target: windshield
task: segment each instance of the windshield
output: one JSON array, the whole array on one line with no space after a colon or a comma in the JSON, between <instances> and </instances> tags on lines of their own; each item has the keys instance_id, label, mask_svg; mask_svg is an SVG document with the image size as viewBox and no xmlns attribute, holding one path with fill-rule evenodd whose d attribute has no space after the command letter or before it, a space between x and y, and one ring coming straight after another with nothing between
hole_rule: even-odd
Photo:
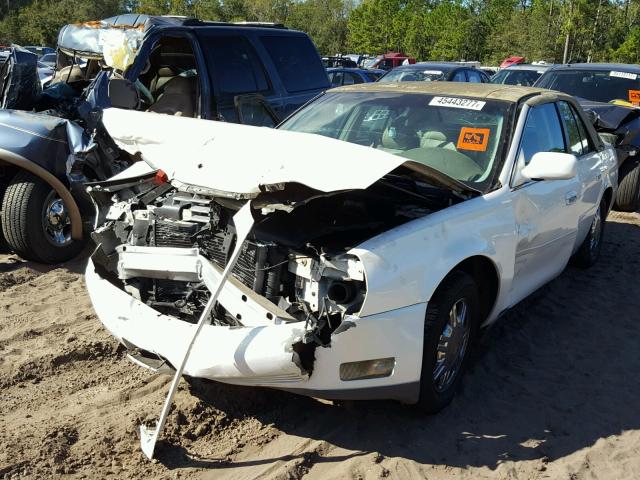
<instances>
[{"instance_id":1,"label":"windshield","mask_svg":"<svg viewBox=\"0 0 640 480\"><path fill-rule=\"evenodd\" d=\"M615 100L622 100L640 106L640 82L637 74L612 70L608 71L562 70L564 71L550 71L541 78L537 86L560 91L578 97L593 101L606 103Z\"/></svg>"},{"instance_id":2,"label":"windshield","mask_svg":"<svg viewBox=\"0 0 640 480\"><path fill-rule=\"evenodd\" d=\"M380 82L396 82L419 81L434 81L443 79L443 71L435 69L424 68L423 70L417 69L396 69L391 71L378 80Z\"/></svg>"},{"instance_id":3,"label":"windshield","mask_svg":"<svg viewBox=\"0 0 640 480\"><path fill-rule=\"evenodd\" d=\"M420 94L377 92L337 92L324 95L308 105L282 124L279 128L292 131L317 134L385 151L428 166L477 190L486 191L493 185L495 175L501 165L501 151L511 104L505 102L478 100L470 98L435 96Z\"/></svg>"},{"instance_id":4,"label":"windshield","mask_svg":"<svg viewBox=\"0 0 640 480\"><path fill-rule=\"evenodd\" d=\"M503 69L491 78L491 83L500 84L526 86L532 86L542 74L542 71L529 70Z\"/></svg>"}]
</instances>

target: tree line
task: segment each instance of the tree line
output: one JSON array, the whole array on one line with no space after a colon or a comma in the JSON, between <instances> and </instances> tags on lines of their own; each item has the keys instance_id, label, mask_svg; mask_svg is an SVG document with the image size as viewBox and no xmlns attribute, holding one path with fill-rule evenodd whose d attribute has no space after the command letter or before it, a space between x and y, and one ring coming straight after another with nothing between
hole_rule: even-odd
<instances>
[{"instance_id":1,"label":"tree line","mask_svg":"<svg viewBox=\"0 0 640 480\"><path fill-rule=\"evenodd\" d=\"M321 53L326 55L344 52L379 54L388 51L402 51L421 60L477 60L487 64L496 64L509 55L521 55L532 61L542 60L555 63L566 61L617 61L627 63L640 63L640 0L0 0L0 44L11 42L22 44L55 45L58 31L63 24L105 18L125 11L161 15L186 15L208 20L229 21L261 21L283 23L288 27L309 33Z\"/></svg>"}]
</instances>

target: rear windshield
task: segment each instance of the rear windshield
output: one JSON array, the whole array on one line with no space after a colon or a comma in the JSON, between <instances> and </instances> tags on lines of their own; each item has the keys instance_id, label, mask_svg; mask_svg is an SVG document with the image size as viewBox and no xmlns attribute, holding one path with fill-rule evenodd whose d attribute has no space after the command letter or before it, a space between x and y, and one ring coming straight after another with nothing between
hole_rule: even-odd
<instances>
[{"instance_id":1,"label":"rear windshield","mask_svg":"<svg viewBox=\"0 0 640 480\"><path fill-rule=\"evenodd\" d=\"M378 80L381 82L396 82L419 81L433 81L442 80L444 77L444 72L436 68L425 68L423 69L396 69L391 71Z\"/></svg>"},{"instance_id":2,"label":"rear windshield","mask_svg":"<svg viewBox=\"0 0 640 480\"><path fill-rule=\"evenodd\" d=\"M292 92L299 92L309 90L316 90L330 87L328 78L315 48L308 37L300 36L264 36L260 39L269 54L287 91Z\"/></svg>"},{"instance_id":3,"label":"rear windshield","mask_svg":"<svg viewBox=\"0 0 640 480\"><path fill-rule=\"evenodd\" d=\"M564 71L548 71L541 79L537 86L560 91L574 96L593 101L608 102L615 100L622 100L640 106L640 82L637 74L613 70L607 71L566 70Z\"/></svg>"},{"instance_id":4,"label":"rear windshield","mask_svg":"<svg viewBox=\"0 0 640 480\"><path fill-rule=\"evenodd\" d=\"M543 72L542 71L528 70L504 69L495 74L491 79L491 83L500 84L526 86L532 86L536 82Z\"/></svg>"}]
</instances>

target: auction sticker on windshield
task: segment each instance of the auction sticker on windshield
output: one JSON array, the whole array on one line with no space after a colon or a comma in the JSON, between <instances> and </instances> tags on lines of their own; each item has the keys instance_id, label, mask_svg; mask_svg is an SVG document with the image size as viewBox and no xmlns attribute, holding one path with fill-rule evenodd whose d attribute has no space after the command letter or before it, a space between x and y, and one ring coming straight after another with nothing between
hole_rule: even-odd
<instances>
[{"instance_id":1,"label":"auction sticker on windshield","mask_svg":"<svg viewBox=\"0 0 640 480\"><path fill-rule=\"evenodd\" d=\"M628 93L629 102L637 106L640 106L640 90L629 90Z\"/></svg>"},{"instance_id":2,"label":"auction sticker on windshield","mask_svg":"<svg viewBox=\"0 0 640 480\"><path fill-rule=\"evenodd\" d=\"M624 78L627 79L636 80L637 78L637 74L627 72L611 71L609 75L612 77Z\"/></svg>"},{"instance_id":3,"label":"auction sticker on windshield","mask_svg":"<svg viewBox=\"0 0 640 480\"><path fill-rule=\"evenodd\" d=\"M460 150L478 151L483 152L487 150L488 143L490 135L490 128L479 128L463 127L461 130L456 147Z\"/></svg>"},{"instance_id":4,"label":"auction sticker on windshield","mask_svg":"<svg viewBox=\"0 0 640 480\"><path fill-rule=\"evenodd\" d=\"M429 105L455 108L459 108L479 111L483 108L486 102L473 99L452 97L446 97L434 96L429 103Z\"/></svg>"}]
</instances>

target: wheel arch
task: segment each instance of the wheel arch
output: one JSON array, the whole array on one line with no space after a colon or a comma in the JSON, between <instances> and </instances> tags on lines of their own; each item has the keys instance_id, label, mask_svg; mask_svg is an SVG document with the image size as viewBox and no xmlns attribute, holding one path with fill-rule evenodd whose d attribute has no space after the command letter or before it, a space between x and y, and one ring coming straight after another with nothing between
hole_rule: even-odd
<instances>
[{"instance_id":1,"label":"wheel arch","mask_svg":"<svg viewBox=\"0 0 640 480\"><path fill-rule=\"evenodd\" d=\"M443 278L436 288L436 291L454 271L462 271L468 274L474 281L477 287L481 303L482 313L481 311L482 319L481 324L485 322L495 306L499 291L500 282L499 271L493 260L486 256L482 255L475 255L465 259L454 266Z\"/></svg>"},{"instance_id":2,"label":"wheel arch","mask_svg":"<svg viewBox=\"0 0 640 480\"><path fill-rule=\"evenodd\" d=\"M71 221L71 235L74 240L83 240L83 229L82 218L78 204L67 187L56 177L47 170L19 154L0 148L0 163L3 162L20 170L27 171L45 182L56 191L56 192L65 203L68 210Z\"/></svg>"}]
</instances>

